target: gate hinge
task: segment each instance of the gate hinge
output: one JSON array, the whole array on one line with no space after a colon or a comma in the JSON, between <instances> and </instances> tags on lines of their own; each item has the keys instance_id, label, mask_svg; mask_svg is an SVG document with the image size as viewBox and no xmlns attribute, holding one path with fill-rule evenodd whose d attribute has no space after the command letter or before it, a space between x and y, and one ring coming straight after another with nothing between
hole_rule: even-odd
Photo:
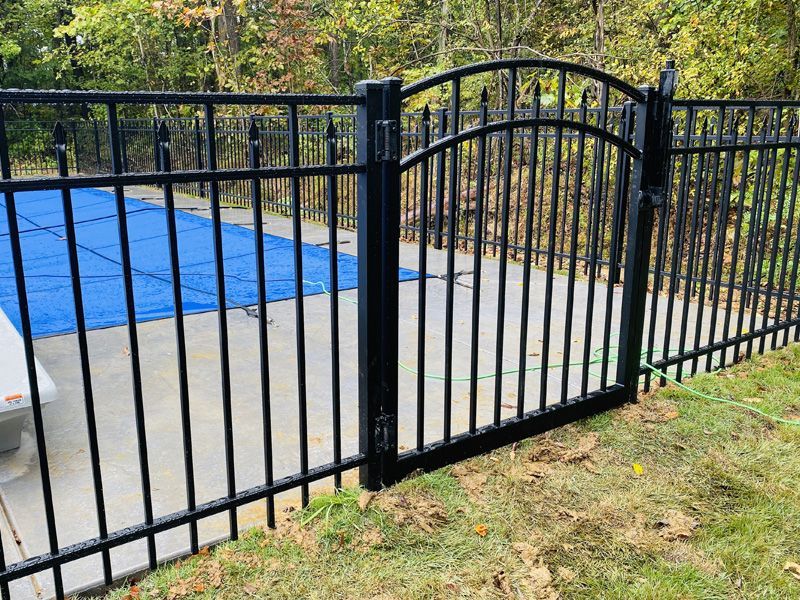
<instances>
[{"instance_id":1,"label":"gate hinge","mask_svg":"<svg viewBox=\"0 0 800 600\"><path fill-rule=\"evenodd\" d=\"M640 208L657 208L662 206L664 198L662 190L658 188L654 189L641 190L639 193L638 203Z\"/></svg>"},{"instance_id":2,"label":"gate hinge","mask_svg":"<svg viewBox=\"0 0 800 600\"><path fill-rule=\"evenodd\" d=\"M379 414L375 420L375 441L376 451L380 453L385 452L391 449L396 445L395 424L395 416L388 414Z\"/></svg>"},{"instance_id":3,"label":"gate hinge","mask_svg":"<svg viewBox=\"0 0 800 600\"><path fill-rule=\"evenodd\" d=\"M395 160L399 159L399 141L400 135L398 122L394 120L381 120L376 122L376 161Z\"/></svg>"}]
</instances>

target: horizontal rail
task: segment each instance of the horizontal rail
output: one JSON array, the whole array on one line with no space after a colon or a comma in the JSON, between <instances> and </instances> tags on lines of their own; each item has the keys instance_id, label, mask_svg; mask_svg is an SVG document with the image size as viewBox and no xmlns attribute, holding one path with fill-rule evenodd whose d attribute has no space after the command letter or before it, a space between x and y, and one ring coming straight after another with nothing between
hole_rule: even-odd
<instances>
[{"instance_id":1,"label":"horizontal rail","mask_svg":"<svg viewBox=\"0 0 800 600\"><path fill-rule=\"evenodd\" d=\"M430 470L442 467L486 452L525 438L551 430L555 428L618 406L627 400L623 385L615 384L605 390L591 393L584 398L574 398L565 402L526 412L522 417L512 417L503 421L498 425L491 424L477 429L474 433L466 433L454 436L447 442L437 442L427 445L421 450L411 450L398 456L398 470L400 479L419 469Z\"/></svg>"},{"instance_id":2,"label":"horizontal rail","mask_svg":"<svg viewBox=\"0 0 800 600\"><path fill-rule=\"evenodd\" d=\"M366 455L358 454L337 463L329 463L310 469L307 474L287 476L270 485L264 484L240 491L232 498L221 498L198 505L194 510L181 510L154 519L151 525L142 523L110 533L104 538L94 538L62 548L57 554L47 553L9 565L4 572L0 573L0 583L4 583L60 565L158 533L233 509L252 502L346 471L359 467L366 463Z\"/></svg>"},{"instance_id":3,"label":"horizontal rail","mask_svg":"<svg viewBox=\"0 0 800 600\"><path fill-rule=\"evenodd\" d=\"M790 100L772 100L750 99L734 100L736 99L677 99L673 101L674 108L722 108L745 109L752 107L760 108L777 107L796 107L800 108L800 101Z\"/></svg>"},{"instance_id":4,"label":"horizontal rail","mask_svg":"<svg viewBox=\"0 0 800 600\"><path fill-rule=\"evenodd\" d=\"M355 174L362 173L365 166L358 164L331 165L322 165L291 167L276 167L221 169L215 171L197 170L96 175L86 176L55 177L0 180L0 193L11 192L61 189L73 189L87 187L113 187L117 186L173 184L195 182L245 181L255 179L277 179L291 177L302 177Z\"/></svg>"},{"instance_id":5,"label":"horizontal rail","mask_svg":"<svg viewBox=\"0 0 800 600\"><path fill-rule=\"evenodd\" d=\"M54 103L67 104L71 103L126 104L187 104L258 105L359 105L364 103L363 97L358 95L273 94L234 93L224 92L150 92L146 91L126 92L59 90L4 89L0 91L0 102L14 103L18 102L31 103Z\"/></svg>"},{"instance_id":6,"label":"horizontal rail","mask_svg":"<svg viewBox=\"0 0 800 600\"><path fill-rule=\"evenodd\" d=\"M762 143L753 143L713 145L681 147L674 147L670 149L670 154L676 155L734 152L762 150L787 149L800 147L800 137L794 141L777 141Z\"/></svg>"},{"instance_id":7,"label":"horizontal rail","mask_svg":"<svg viewBox=\"0 0 800 600\"><path fill-rule=\"evenodd\" d=\"M800 326L800 318L796 318L791 320L775 324L710 344L698 348L693 350L687 350L678 355L675 355L668 358L653 362L653 366L659 369L666 368L692 359L699 358L730 347L743 344L753 340L797 326ZM643 365L640 370L641 374L646 374L650 370Z\"/></svg>"}]
</instances>

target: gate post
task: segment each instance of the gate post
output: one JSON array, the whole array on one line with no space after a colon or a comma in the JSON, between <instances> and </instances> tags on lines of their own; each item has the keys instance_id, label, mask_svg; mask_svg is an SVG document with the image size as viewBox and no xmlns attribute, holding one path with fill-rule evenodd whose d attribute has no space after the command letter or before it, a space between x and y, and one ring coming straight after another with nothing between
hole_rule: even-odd
<instances>
[{"instance_id":1,"label":"gate post","mask_svg":"<svg viewBox=\"0 0 800 600\"><path fill-rule=\"evenodd\" d=\"M669 62L666 69L662 70L658 88L646 87L639 88L646 98L635 106L635 135L634 144L643 154L634 163L629 201L626 256L625 260L617 382L624 386L627 401L635 401L637 397L644 328L654 216L656 209L662 206L670 145L672 99L677 80L673 64Z\"/></svg>"},{"instance_id":2,"label":"gate post","mask_svg":"<svg viewBox=\"0 0 800 600\"><path fill-rule=\"evenodd\" d=\"M381 344L382 369L381 382L382 471L383 483L388 486L396 481L398 414L399 263L401 184L400 158L401 140L401 79L394 77L382 79L383 93L383 120L378 129L378 151L381 163L381 259L382 263Z\"/></svg>"},{"instance_id":3,"label":"gate post","mask_svg":"<svg viewBox=\"0 0 800 600\"><path fill-rule=\"evenodd\" d=\"M400 79L391 78L381 81L362 81L355 85L356 93L364 97L364 103L357 107L357 161L366 167L357 177L358 313L359 429L359 451L367 456L367 463L360 467L360 484L372 491L391 481L397 454L397 346L400 185L399 176Z\"/></svg>"}]
</instances>

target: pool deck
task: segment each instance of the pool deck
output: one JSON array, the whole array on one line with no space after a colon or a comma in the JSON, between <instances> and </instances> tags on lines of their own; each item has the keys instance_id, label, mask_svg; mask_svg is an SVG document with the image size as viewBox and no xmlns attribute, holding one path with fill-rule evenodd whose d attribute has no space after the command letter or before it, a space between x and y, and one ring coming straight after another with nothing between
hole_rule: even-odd
<instances>
[{"instance_id":1,"label":"pool deck","mask_svg":"<svg viewBox=\"0 0 800 600\"><path fill-rule=\"evenodd\" d=\"M43 410L59 544L63 547L98 535L76 335L71 334L35 340L36 355L56 384L60 397ZM110 532L143 521L127 330L125 326L89 331L88 338L108 525ZM174 326L169 319L138 324L140 353L154 513L158 516L185 508L185 487ZM216 311L185 317L197 503L227 495ZM234 461L237 490L264 483L263 435L257 321L240 308L228 310L233 409ZM20 449L0 454L0 527L7 564L49 551L32 421L27 421ZM276 478L300 472L295 307L293 299L268 304L271 400ZM332 462L330 297L323 294L305 297L305 319L310 466ZM343 457L357 452L357 310L351 303L340 302L340 353ZM588 291L587 281L576 282L575 307L568 378L568 397L578 396L581 385L581 360L584 344L593 350L602 346L606 283L597 283L590 341L585 340L585 309ZM499 262L486 258L481 273L479 373L495 372ZM439 277L427 278L426 372L435 376L444 372L444 315L446 283ZM473 276L465 272L454 289L454 377L469 376ZM502 368L512 370L518 366L523 269L518 264L508 263ZM417 307L418 280L400 283L400 362L416 367L418 318ZM530 317L526 348L529 364L538 364L542 343L545 272L531 271ZM416 375L400 369L400 450L413 446L416 434ZM567 276L554 276L551 363L562 363ZM100 584L101 562L97 554L63 566L66 591ZM430 377L426 381L426 441L440 440L443 424L442 381ZM139 571L147 565L145 544L142 540L111 550L111 562L116 576ZM52 576L47 572L12 583L12 598L49 598L53 595ZM156 535L159 558L166 559L188 551L188 526ZM468 423L468 382L453 382L453 434L465 431ZM478 425L492 422L495 378L478 381ZM200 540L206 544L224 538L228 531L228 515L222 514L199 521ZM518 375L513 373L502 378L503 418L516 414ZM265 523L265 502L261 501L238 509L241 528ZM263 225L266 233L292 238L290 219L266 214ZM329 233L325 225L303 222L302 242L326 245ZM537 406L542 372L527 372L525 409ZM428 273L435 276L446 272L446 251L428 249ZM560 399L562 369L548 369L548 405ZM400 266L418 269L418 244L401 243ZM225 221L252 227L251 210L222 209ZM176 195L176 205L208 218L209 214L201 200ZM356 255L356 232L339 230L339 251ZM158 190L132 187L126 195L161 204ZM622 287L613 289L612 331L618 331ZM456 252L456 271L472 271L473 255ZM279 506L299 504L298 491L280 495ZM688 345L692 345L696 305L690 305ZM591 368L587 389L598 389L599 381ZM332 481L325 479L312 488L331 489ZM341 297L356 300L356 290L341 291ZM357 474L347 473L345 483L357 483ZM679 312L673 324L673 337L679 333Z\"/></svg>"}]
</instances>

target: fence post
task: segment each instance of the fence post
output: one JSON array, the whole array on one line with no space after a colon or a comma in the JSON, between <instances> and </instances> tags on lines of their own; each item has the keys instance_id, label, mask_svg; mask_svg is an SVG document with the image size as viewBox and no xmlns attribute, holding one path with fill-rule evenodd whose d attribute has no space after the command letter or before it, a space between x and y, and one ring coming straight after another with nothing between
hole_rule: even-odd
<instances>
[{"instance_id":1,"label":"fence post","mask_svg":"<svg viewBox=\"0 0 800 600\"><path fill-rule=\"evenodd\" d=\"M658 89L651 87L639 88L646 98L634 107L634 144L643 154L634 163L629 201L626 256L625 260L617 383L623 384L628 401L633 401L637 398L648 286L650 255L655 211L663 204L664 187L670 146L670 126L672 99L677 78L672 63L668 63L667 69L662 70Z\"/></svg>"},{"instance_id":2,"label":"fence post","mask_svg":"<svg viewBox=\"0 0 800 600\"><path fill-rule=\"evenodd\" d=\"M392 78L381 82L369 80L356 83L356 93L364 97L364 103L357 107L357 161L366 168L357 178L358 248L358 366L359 376L359 449L368 459L360 469L360 483L368 489L376 490L392 479L393 466L396 461L397 401L397 309L399 248L399 146L400 80Z\"/></svg>"},{"instance_id":3,"label":"fence post","mask_svg":"<svg viewBox=\"0 0 800 600\"><path fill-rule=\"evenodd\" d=\"M380 207L382 203L381 168L376 159L376 125L382 114L382 87L379 81L368 80L357 83L355 87L356 93L364 97L364 103L357 107L357 161L365 166L364 172L358 174L357 181L358 200L357 205L358 222L357 233L358 275L358 362L359 384L359 451L367 456L367 463L360 467L360 484L370 490L380 490L382 478L380 457L378 452L376 432L380 413L380 285Z\"/></svg>"},{"instance_id":4,"label":"fence post","mask_svg":"<svg viewBox=\"0 0 800 600\"><path fill-rule=\"evenodd\" d=\"M399 263L401 184L400 158L401 142L401 79L394 77L382 79L383 89L383 121L379 128L378 150L381 160L381 182L382 190L381 221L381 242L380 255L382 260L381 345L382 366L381 385L381 403L383 436L382 459L383 484L388 485L396 482L398 414L398 375Z\"/></svg>"}]
</instances>

